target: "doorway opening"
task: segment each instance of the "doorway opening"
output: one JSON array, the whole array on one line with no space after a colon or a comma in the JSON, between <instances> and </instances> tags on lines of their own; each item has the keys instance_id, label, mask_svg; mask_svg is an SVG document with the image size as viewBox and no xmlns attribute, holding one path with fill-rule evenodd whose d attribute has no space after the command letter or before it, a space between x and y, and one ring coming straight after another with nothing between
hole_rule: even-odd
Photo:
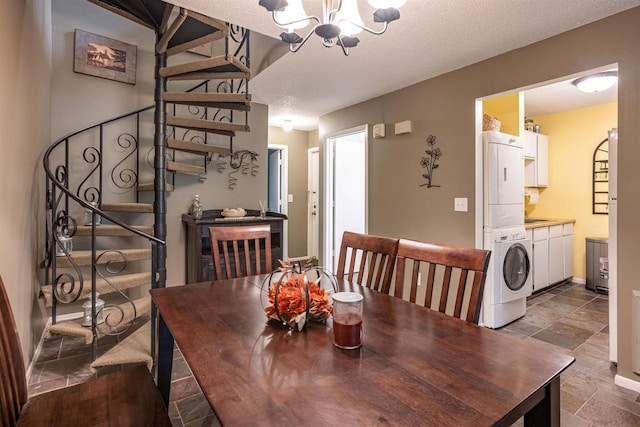
<instances>
[{"instance_id":1,"label":"doorway opening","mask_svg":"<svg viewBox=\"0 0 640 427\"><path fill-rule=\"evenodd\" d=\"M268 181L267 194L267 209L272 212L276 212L286 215L288 214L288 205L287 201L288 189L288 145L268 144L267 161L267 171ZM283 230L283 259L288 259L288 226L287 221L284 221Z\"/></svg>"},{"instance_id":2,"label":"doorway opening","mask_svg":"<svg viewBox=\"0 0 640 427\"><path fill-rule=\"evenodd\" d=\"M346 130L331 135L326 139L325 162L326 166L324 200L324 265L334 271L336 270L342 236L345 230L366 234L368 230L368 131L367 125Z\"/></svg>"},{"instance_id":3,"label":"doorway opening","mask_svg":"<svg viewBox=\"0 0 640 427\"><path fill-rule=\"evenodd\" d=\"M484 200L483 144L482 139L484 111L482 102L515 97L520 106L518 113L510 117L505 114L507 126L502 125L500 132L526 137L525 118L533 119L539 148L541 136L549 153L543 153L543 162L539 161L540 152L528 154L524 145L525 181L533 191L526 198L525 211L530 223L539 218L560 218L575 219L575 223L562 229L562 234L539 240L533 232L534 293L545 288L544 284L536 290L538 279L545 273L550 275L548 286L557 282L552 277L557 275L553 266L564 265L564 277L570 277L572 282L583 285L588 277L585 264L586 238L608 236L609 336L609 359L615 362L617 358L617 305L616 263L617 247L616 234L617 212L615 186L617 167L616 156L609 152L608 169L604 170L601 159L598 167L594 166L594 153L601 142L609 137L608 131L617 128L617 86L598 93L580 93L572 83L575 79L598 72L616 70L616 63L476 100L476 200ZM478 203L475 210L476 226L476 246L483 247L484 204ZM549 267L540 272L540 263L535 263L540 253L549 260ZM594 204L607 204L608 211L601 214L594 212ZM608 191L595 184L604 176L608 177ZM548 175L538 168L548 159ZM488 281L484 295L492 292L493 281ZM573 256L563 260L566 247L571 249ZM595 199L599 195L607 200Z\"/></svg>"},{"instance_id":4,"label":"doorway opening","mask_svg":"<svg viewBox=\"0 0 640 427\"><path fill-rule=\"evenodd\" d=\"M308 227L307 234L307 255L309 258L314 257L319 258L319 198L319 147L316 147L308 149L308 178L307 201L307 223Z\"/></svg>"}]
</instances>

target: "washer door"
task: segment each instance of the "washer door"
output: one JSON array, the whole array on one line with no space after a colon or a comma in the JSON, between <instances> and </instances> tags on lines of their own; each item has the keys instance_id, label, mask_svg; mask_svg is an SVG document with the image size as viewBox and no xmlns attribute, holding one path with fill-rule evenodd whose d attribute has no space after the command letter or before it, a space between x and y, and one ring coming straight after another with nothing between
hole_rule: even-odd
<instances>
[{"instance_id":1,"label":"washer door","mask_svg":"<svg viewBox=\"0 0 640 427\"><path fill-rule=\"evenodd\" d=\"M502 268L503 277L506 285L511 291L518 291L525 285L530 272L530 261L525 247L519 243L513 243L506 252Z\"/></svg>"}]
</instances>

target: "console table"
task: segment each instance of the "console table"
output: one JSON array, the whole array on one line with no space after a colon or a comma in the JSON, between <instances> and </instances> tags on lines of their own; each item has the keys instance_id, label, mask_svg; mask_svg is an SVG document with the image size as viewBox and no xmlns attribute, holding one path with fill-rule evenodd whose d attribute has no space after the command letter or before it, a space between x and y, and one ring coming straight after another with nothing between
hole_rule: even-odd
<instances>
[{"instance_id":1,"label":"console table","mask_svg":"<svg viewBox=\"0 0 640 427\"><path fill-rule=\"evenodd\" d=\"M196 219L189 214L182 214L182 221L186 230L186 284L210 281L213 277L213 263L208 228L213 226L222 227L238 225L259 224L269 223L271 228L271 239L273 266L275 270L279 265L277 260L283 258L283 222L287 219L286 215L268 211L264 219L260 218L258 210L246 209L247 215L241 218L228 219L221 216L222 209L205 210L201 219Z\"/></svg>"}]
</instances>

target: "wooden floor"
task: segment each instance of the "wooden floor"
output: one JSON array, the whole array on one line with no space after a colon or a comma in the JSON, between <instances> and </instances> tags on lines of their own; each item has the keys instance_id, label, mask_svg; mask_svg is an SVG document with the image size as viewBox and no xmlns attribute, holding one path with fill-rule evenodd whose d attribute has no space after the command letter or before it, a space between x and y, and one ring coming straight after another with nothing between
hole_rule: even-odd
<instances>
[{"instance_id":1,"label":"wooden floor","mask_svg":"<svg viewBox=\"0 0 640 427\"><path fill-rule=\"evenodd\" d=\"M498 330L503 333L538 343L541 347L548 347L574 356L577 360L561 377L562 427L582 426L640 426L640 394L617 386L613 382L615 371L608 360L608 301L606 295L601 295L585 290L584 285L568 283L529 298L527 316ZM46 341L29 380L29 391L31 395L77 383L93 376L89 369L89 346L84 345L84 340L58 337ZM219 423L178 350L174 354L169 414L174 426L218 426ZM116 343L118 338L108 337L102 340L101 351L105 351ZM99 375L121 367L100 369Z\"/></svg>"}]
</instances>

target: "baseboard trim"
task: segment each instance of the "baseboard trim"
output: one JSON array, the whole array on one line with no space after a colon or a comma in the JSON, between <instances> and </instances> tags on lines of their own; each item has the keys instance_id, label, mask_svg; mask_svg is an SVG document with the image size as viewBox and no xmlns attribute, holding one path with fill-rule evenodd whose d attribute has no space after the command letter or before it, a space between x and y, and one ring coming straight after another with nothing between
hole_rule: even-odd
<instances>
[{"instance_id":1,"label":"baseboard trim","mask_svg":"<svg viewBox=\"0 0 640 427\"><path fill-rule=\"evenodd\" d=\"M586 285L586 281L585 279L577 278L573 277L575 278L572 278L572 282L575 283L579 284Z\"/></svg>"},{"instance_id":2,"label":"baseboard trim","mask_svg":"<svg viewBox=\"0 0 640 427\"><path fill-rule=\"evenodd\" d=\"M35 350L26 372L26 377L28 381L33 371L35 361L37 361L42 350L44 340L49 329L52 323L52 318L53 317L49 316L46 323L45 327L42 333L38 344ZM72 320L83 317L83 312L76 312L74 313L70 313L63 315L57 316L58 321L65 321Z\"/></svg>"},{"instance_id":3,"label":"baseboard trim","mask_svg":"<svg viewBox=\"0 0 640 427\"><path fill-rule=\"evenodd\" d=\"M614 378L614 383L617 385L630 390L640 393L640 382L635 380L630 379L626 377L624 377L618 374L616 374Z\"/></svg>"}]
</instances>

